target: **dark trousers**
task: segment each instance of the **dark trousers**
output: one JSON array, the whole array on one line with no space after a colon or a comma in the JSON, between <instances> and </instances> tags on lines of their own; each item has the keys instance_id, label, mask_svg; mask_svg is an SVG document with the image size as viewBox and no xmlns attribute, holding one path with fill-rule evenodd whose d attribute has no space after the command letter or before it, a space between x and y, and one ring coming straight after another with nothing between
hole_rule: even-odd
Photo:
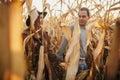
<instances>
[{"instance_id":1,"label":"dark trousers","mask_svg":"<svg viewBox=\"0 0 120 80\"><path fill-rule=\"evenodd\" d=\"M88 67L85 61L86 60L80 60L78 68L78 70L77 74L78 74L87 69L88 69Z\"/></svg>"}]
</instances>

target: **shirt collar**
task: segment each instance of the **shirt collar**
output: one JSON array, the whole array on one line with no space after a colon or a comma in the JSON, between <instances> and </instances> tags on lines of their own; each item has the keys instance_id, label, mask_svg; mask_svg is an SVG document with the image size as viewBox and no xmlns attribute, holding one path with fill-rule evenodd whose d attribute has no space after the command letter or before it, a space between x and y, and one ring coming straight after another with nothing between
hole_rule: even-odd
<instances>
[{"instance_id":1,"label":"shirt collar","mask_svg":"<svg viewBox=\"0 0 120 80\"><path fill-rule=\"evenodd\" d=\"M84 26L80 26L80 29L86 29L86 27Z\"/></svg>"}]
</instances>

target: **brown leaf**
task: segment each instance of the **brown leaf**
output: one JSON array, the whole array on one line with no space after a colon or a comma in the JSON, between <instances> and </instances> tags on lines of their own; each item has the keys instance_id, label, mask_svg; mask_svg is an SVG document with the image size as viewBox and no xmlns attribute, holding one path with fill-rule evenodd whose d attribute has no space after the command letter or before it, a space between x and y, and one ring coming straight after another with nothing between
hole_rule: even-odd
<instances>
[{"instance_id":1,"label":"brown leaf","mask_svg":"<svg viewBox=\"0 0 120 80\"><path fill-rule=\"evenodd\" d=\"M76 80L84 80L84 78L88 75L88 71L90 70L85 70L83 71L79 74L77 75Z\"/></svg>"}]
</instances>

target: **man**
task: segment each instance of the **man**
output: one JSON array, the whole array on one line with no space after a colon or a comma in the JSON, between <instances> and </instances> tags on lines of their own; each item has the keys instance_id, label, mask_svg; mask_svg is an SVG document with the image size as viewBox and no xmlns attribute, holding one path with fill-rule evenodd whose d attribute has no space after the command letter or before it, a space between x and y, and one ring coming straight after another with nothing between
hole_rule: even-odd
<instances>
[{"instance_id":1,"label":"man","mask_svg":"<svg viewBox=\"0 0 120 80\"><path fill-rule=\"evenodd\" d=\"M81 31L80 38L81 45L80 46L80 63L78 69L78 73L79 73L83 70L87 69L87 65L85 61L85 58L87 54L87 50L86 45L87 37L86 26L88 21L90 17L89 10L87 8L83 7L84 8L81 8L78 14L79 16L79 23Z\"/></svg>"},{"instance_id":2,"label":"man","mask_svg":"<svg viewBox=\"0 0 120 80\"><path fill-rule=\"evenodd\" d=\"M80 61L78 69L78 73L79 73L84 70L87 69L87 65L85 61L85 58L87 54L87 48L85 47L86 45L86 39L87 41L86 37L87 39L86 26L88 21L90 17L90 14L88 8L83 7L79 10L78 15L79 19L80 31L81 29L80 39ZM63 62L63 56L65 52L65 49L68 43L67 39L64 37L63 36L62 42L58 51L57 58L57 60L62 60ZM70 26L71 30L72 32L74 28L74 25L72 25Z\"/></svg>"}]
</instances>

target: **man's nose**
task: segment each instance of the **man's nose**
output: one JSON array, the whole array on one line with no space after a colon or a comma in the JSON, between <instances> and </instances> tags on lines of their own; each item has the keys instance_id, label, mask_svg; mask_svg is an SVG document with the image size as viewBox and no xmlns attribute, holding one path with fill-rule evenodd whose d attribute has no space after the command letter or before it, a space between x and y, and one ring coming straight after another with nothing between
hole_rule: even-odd
<instances>
[{"instance_id":1,"label":"man's nose","mask_svg":"<svg viewBox=\"0 0 120 80\"><path fill-rule=\"evenodd\" d=\"M83 17L78 17L81 19L83 19Z\"/></svg>"}]
</instances>

